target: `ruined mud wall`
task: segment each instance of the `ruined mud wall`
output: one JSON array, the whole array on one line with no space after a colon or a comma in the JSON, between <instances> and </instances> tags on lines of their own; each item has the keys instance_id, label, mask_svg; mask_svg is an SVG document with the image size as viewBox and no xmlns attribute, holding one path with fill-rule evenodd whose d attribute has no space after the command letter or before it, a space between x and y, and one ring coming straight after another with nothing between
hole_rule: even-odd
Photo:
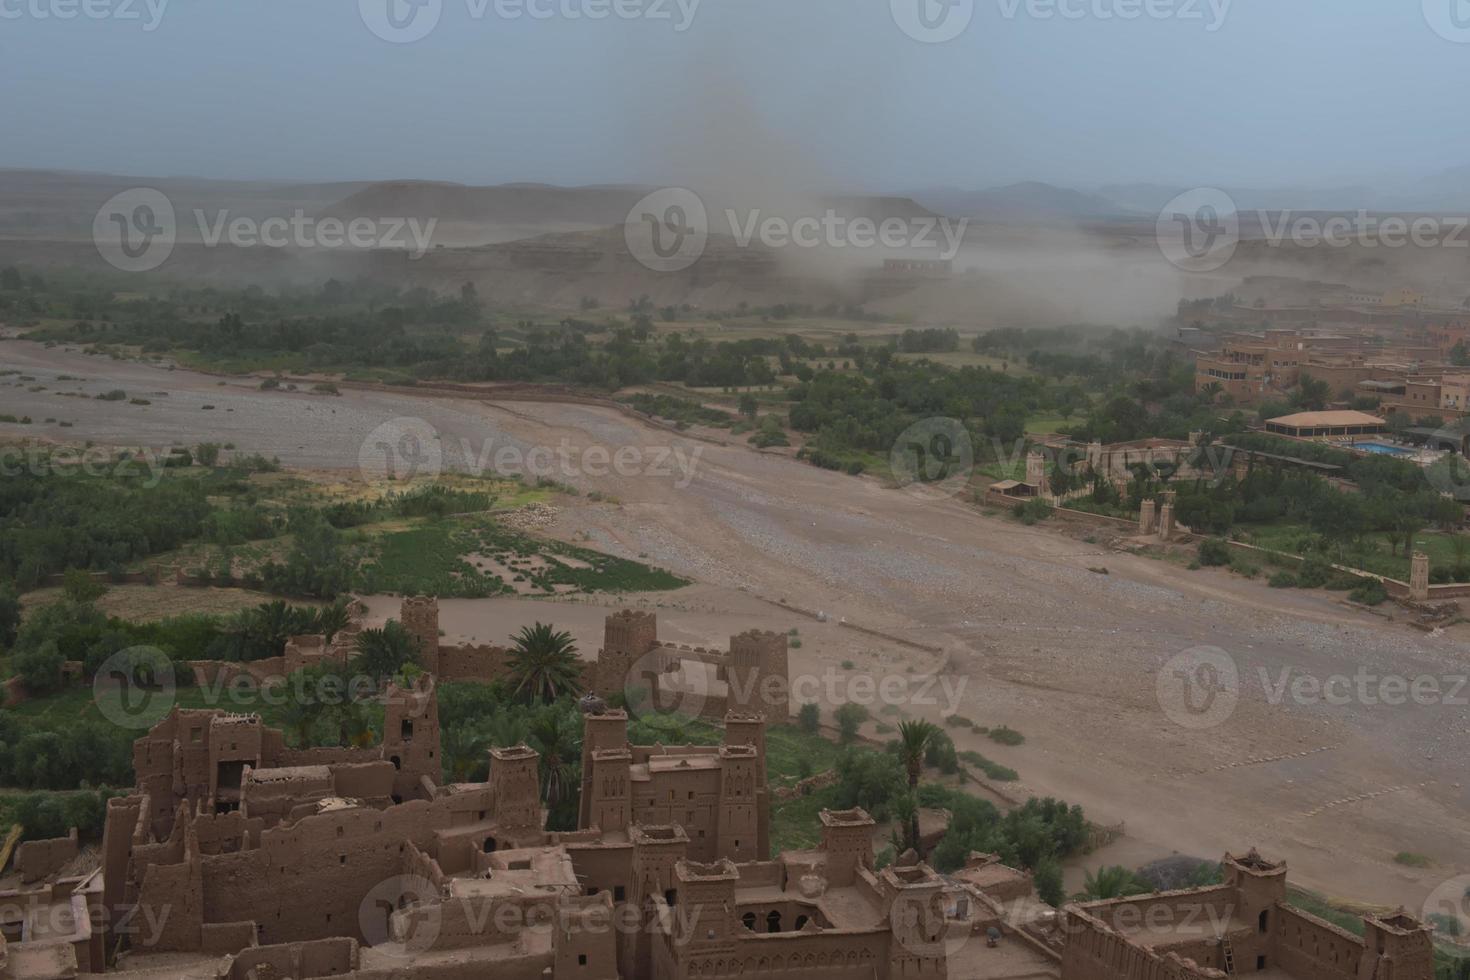
<instances>
[{"instance_id":1,"label":"ruined mud wall","mask_svg":"<svg viewBox=\"0 0 1470 980\"><path fill-rule=\"evenodd\" d=\"M20 873L22 882L26 884L40 881L58 872L77 857L79 851L77 830L73 827L67 837L43 840L28 841L19 845L15 852L13 866Z\"/></svg>"},{"instance_id":2,"label":"ruined mud wall","mask_svg":"<svg viewBox=\"0 0 1470 980\"><path fill-rule=\"evenodd\" d=\"M360 939L359 906L373 888L402 872L409 842L425 851L432 850L435 832L450 827L453 813L443 802L414 801L385 811L354 809L307 818L294 825L263 831L258 849L231 854L208 855L203 858L205 922L230 922L254 919L260 924L262 944L299 942L345 935Z\"/></svg>"}]
</instances>

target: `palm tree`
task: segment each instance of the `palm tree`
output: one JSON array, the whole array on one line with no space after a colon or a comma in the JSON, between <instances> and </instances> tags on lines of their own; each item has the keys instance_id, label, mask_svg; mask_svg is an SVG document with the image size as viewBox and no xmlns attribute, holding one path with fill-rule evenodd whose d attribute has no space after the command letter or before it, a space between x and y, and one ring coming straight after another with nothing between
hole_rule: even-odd
<instances>
[{"instance_id":1,"label":"palm tree","mask_svg":"<svg viewBox=\"0 0 1470 980\"><path fill-rule=\"evenodd\" d=\"M353 670L377 680L380 684L398 674L406 665L417 664L416 643L413 637L399 621L389 620L382 629L364 629L358 636L356 642L357 654L352 663Z\"/></svg>"},{"instance_id":2,"label":"palm tree","mask_svg":"<svg viewBox=\"0 0 1470 980\"><path fill-rule=\"evenodd\" d=\"M898 729L899 753L907 772L910 792L916 795L925 760L925 756L930 746L942 733L938 726L926 720L919 719L901 722ZM916 806L910 814L909 827L909 845L917 851L919 844L919 826L918 809Z\"/></svg>"},{"instance_id":3,"label":"palm tree","mask_svg":"<svg viewBox=\"0 0 1470 980\"><path fill-rule=\"evenodd\" d=\"M251 612L250 619L256 641L269 651L264 657L283 655L286 643L291 636L300 634L311 626L313 615L311 611L294 608L281 599L262 604Z\"/></svg>"},{"instance_id":4,"label":"palm tree","mask_svg":"<svg viewBox=\"0 0 1470 980\"><path fill-rule=\"evenodd\" d=\"M483 727L489 745L501 748L507 748L522 744L527 740L529 727L525 717L520 713L521 709L514 709L509 706L504 710L500 711L490 717Z\"/></svg>"},{"instance_id":5,"label":"palm tree","mask_svg":"<svg viewBox=\"0 0 1470 980\"><path fill-rule=\"evenodd\" d=\"M339 733L339 744L345 747L364 748L370 747L378 738L372 724L373 714L368 703L362 701L346 700L334 707Z\"/></svg>"},{"instance_id":6,"label":"palm tree","mask_svg":"<svg viewBox=\"0 0 1470 980\"><path fill-rule=\"evenodd\" d=\"M332 642L336 634L346 628L351 621L347 600L339 599L330 604L315 610L311 618L310 628L315 632L324 635L328 643Z\"/></svg>"},{"instance_id":7,"label":"palm tree","mask_svg":"<svg viewBox=\"0 0 1470 980\"><path fill-rule=\"evenodd\" d=\"M458 783L467 781L475 766L483 759L489 738L485 730L468 722L441 730L441 750L444 763L447 768L452 782Z\"/></svg>"},{"instance_id":8,"label":"palm tree","mask_svg":"<svg viewBox=\"0 0 1470 980\"><path fill-rule=\"evenodd\" d=\"M582 668L571 633L554 631L550 625L539 623L524 628L512 638L512 648L509 666L508 681L514 695L528 702L540 701L548 704L563 696L581 694Z\"/></svg>"},{"instance_id":9,"label":"palm tree","mask_svg":"<svg viewBox=\"0 0 1470 980\"><path fill-rule=\"evenodd\" d=\"M281 707L281 719L286 730L294 735L297 748L311 748L314 729L322 714L322 705L312 698L289 697Z\"/></svg>"},{"instance_id":10,"label":"palm tree","mask_svg":"<svg viewBox=\"0 0 1470 980\"><path fill-rule=\"evenodd\" d=\"M529 726L527 743L540 754L539 766L543 797L549 809L556 813L562 805L574 799L580 782L581 724L576 712L556 707L538 713Z\"/></svg>"},{"instance_id":11,"label":"palm tree","mask_svg":"<svg viewBox=\"0 0 1470 980\"><path fill-rule=\"evenodd\" d=\"M1080 901L1089 901L1111 899L1146 893L1153 889L1147 883L1142 881L1131 871L1123 866L1103 866L1094 872L1090 871L1086 873L1084 890L1075 898Z\"/></svg>"}]
</instances>

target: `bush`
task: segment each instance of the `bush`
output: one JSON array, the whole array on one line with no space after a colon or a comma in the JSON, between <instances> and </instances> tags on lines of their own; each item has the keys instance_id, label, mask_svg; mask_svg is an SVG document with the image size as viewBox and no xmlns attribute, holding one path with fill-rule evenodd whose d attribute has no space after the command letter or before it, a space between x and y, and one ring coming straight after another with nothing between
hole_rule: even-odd
<instances>
[{"instance_id":1,"label":"bush","mask_svg":"<svg viewBox=\"0 0 1470 980\"><path fill-rule=\"evenodd\" d=\"M1322 588L1331 578L1332 570L1328 564L1320 558L1312 557L1303 562L1298 573L1298 585L1303 588Z\"/></svg>"},{"instance_id":2,"label":"bush","mask_svg":"<svg viewBox=\"0 0 1470 980\"><path fill-rule=\"evenodd\" d=\"M1049 856L1039 861L1034 871L1034 883L1037 895L1040 900L1058 909L1066 899L1061 864L1054 858Z\"/></svg>"},{"instance_id":3,"label":"bush","mask_svg":"<svg viewBox=\"0 0 1470 980\"><path fill-rule=\"evenodd\" d=\"M63 592L67 599L79 603L91 603L107 592L107 586L95 580L91 574L79 569L70 569L63 573Z\"/></svg>"},{"instance_id":4,"label":"bush","mask_svg":"<svg viewBox=\"0 0 1470 980\"><path fill-rule=\"evenodd\" d=\"M977 752L967 750L958 754L961 760L981 770L989 779L1000 782L1015 781L1019 778L1018 773L1014 770L996 763Z\"/></svg>"},{"instance_id":5,"label":"bush","mask_svg":"<svg viewBox=\"0 0 1470 980\"><path fill-rule=\"evenodd\" d=\"M1016 504L1012 509L1013 515L1025 525L1032 526L1051 517L1054 509L1051 504L1044 500L1038 498Z\"/></svg>"},{"instance_id":6,"label":"bush","mask_svg":"<svg viewBox=\"0 0 1470 980\"><path fill-rule=\"evenodd\" d=\"M1010 746L1016 746L1024 743L1025 739L1022 734L1006 726L1001 726L990 730L989 735L990 739L1000 744Z\"/></svg>"},{"instance_id":7,"label":"bush","mask_svg":"<svg viewBox=\"0 0 1470 980\"><path fill-rule=\"evenodd\" d=\"M1231 558L1231 550L1223 538L1209 538L1200 543L1198 554L1198 558L1202 566L1215 567L1229 565Z\"/></svg>"},{"instance_id":8,"label":"bush","mask_svg":"<svg viewBox=\"0 0 1470 980\"><path fill-rule=\"evenodd\" d=\"M973 721L967 717L957 714L951 714L943 719L945 724L952 727L960 727L973 728L977 727Z\"/></svg>"},{"instance_id":9,"label":"bush","mask_svg":"<svg viewBox=\"0 0 1470 980\"><path fill-rule=\"evenodd\" d=\"M1270 577L1269 582L1270 587L1279 589L1290 588L1296 588L1299 584L1299 579L1294 573L1287 571L1280 571Z\"/></svg>"},{"instance_id":10,"label":"bush","mask_svg":"<svg viewBox=\"0 0 1470 980\"><path fill-rule=\"evenodd\" d=\"M7 649L14 644L21 620L21 606L18 596L12 588L6 585L0 585L0 649Z\"/></svg>"},{"instance_id":11,"label":"bush","mask_svg":"<svg viewBox=\"0 0 1470 980\"><path fill-rule=\"evenodd\" d=\"M14 668L31 694L42 695L56 691L62 686L62 672L65 659L55 640L48 640L39 645L18 651L13 658Z\"/></svg>"},{"instance_id":12,"label":"bush","mask_svg":"<svg viewBox=\"0 0 1470 980\"><path fill-rule=\"evenodd\" d=\"M1381 582L1376 579L1369 579L1364 581L1349 593L1349 600L1369 606L1379 606L1388 599L1387 591Z\"/></svg>"},{"instance_id":13,"label":"bush","mask_svg":"<svg viewBox=\"0 0 1470 980\"><path fill-rule=\"evenodd\" d=\"M801 705L797 717L798 727L810 734L816 734L820 728L820 707L815 703L806 703Z\"/></svg>"},{"instance_id":14,"label":"bush","mask_svg":"<svg viewBox=\"0 0 1470 980\"><path fill-rule=\"evenodd\" d=\"M840 741L846 744L856 739L860 725L869 719L869 713L866 707L852 703L846 703L836 709L834 717L838 724L840 735Z\"/></svg>"}]
</instances>

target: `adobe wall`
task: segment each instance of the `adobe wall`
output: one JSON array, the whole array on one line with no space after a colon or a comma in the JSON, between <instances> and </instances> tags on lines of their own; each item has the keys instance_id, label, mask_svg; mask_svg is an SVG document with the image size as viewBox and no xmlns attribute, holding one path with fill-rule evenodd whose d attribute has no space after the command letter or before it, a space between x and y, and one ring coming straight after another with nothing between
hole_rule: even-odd
<instances>
[{"instance_id":1,"label":"adobe wall","mask_svg":"<svg viewBox=\"0 0 1470 980\"><path fill-rule=\"evenodd\" d=\"M1067 942L1063 952L1062 973L1068 980L1211 980L1223 980L1226 974L1188 963L1177 955L1161 956L1130 942L1075 907L1065 909Z\"/></svg>"},{"instance_id":2,"label":"adobe wall","mask_svg":"<svg viewBox=\"0 0 1470 980\"><path fill-rule=\"evenodd\" d=\"M230 922L254 919L260 924L262 944L290 943L343 935L360 939L359 905L376 885L401 873L408 844L430 851L435 831L450 827L451 810L439 802L413 801L386 811L356 809L303 819L294 825L263 831L258 849L203 857L205 922Z\"/></svg>"},{"instance_id":3,"label":"adobe wall","mask_svg":"<svg viewBox=\"0 0 1470 980\"><path fill-rule=\"evenodd\" d=\"M19 845L14 852L13 866L20 874L22 883L28 884L43 880L55 874L78 856L78 831L73 827L67 837L43 840L28 841Z\"/></svg>"},{"instance_id":4,"label":"adobe wall","mask_svg":"<svg viewBox=\"0 0 1470 980\"><path fill-rule=\"evenodd\" d=\"M508 648L490 645L480 645L442 646L438 648L439 671L437 677L442 682L461 682L492 683L504 676L508 670L510 653Z\"/></svg>"},{"instance_id":5,"label":"adobe wall","mask_svg":"<svg viewBox=\"0 0 1470 980\"><path fill-rule=\"evenodd\" d=\"M729 974L742 974L777 980L808 980L816 970L826 980L868 980L889 975L890 935L886 920L881 930L828 930L818 933L749 933L740 936L738 942L704 953L698 943L673 950L673 960L685 968L667 975L681 977ZM665 942L655 942L655 948L670 951Z\"/></svg>"},{"instance_id":6,"label":"adobe wall","mask_svg":"<svg viewBox=\"0 0 1470 980\"><path fill-rule=\"evenodd\" d=\"M220 980L251 980L270 975L295 978L301 980L345 974L358 968L360 961L358 942L345 937L312 942L247 949L237 954Z\"/></svg>"},{"instance_id":7,"label":"adobe wall","mask_svg":"<svg viewBox=\"0 0 1470 980\"><path fill-rule=\"evenodd\" d=\"M1364 949L1362 941L1344 930L1288 906L1279 905L1271 912L1277 919L1269 955L1275 960L1274 965L1306 980L1355 980Z\"/></svg>"}]
</instances>

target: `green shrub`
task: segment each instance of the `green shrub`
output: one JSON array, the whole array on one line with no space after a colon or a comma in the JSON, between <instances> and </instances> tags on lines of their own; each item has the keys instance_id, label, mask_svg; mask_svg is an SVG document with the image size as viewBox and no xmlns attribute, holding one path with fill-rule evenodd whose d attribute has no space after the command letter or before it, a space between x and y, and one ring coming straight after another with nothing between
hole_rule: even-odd
<instances>
[{"instance_id":1,"label":"green shrub","mask_svg":"<svg viewBox=\"0 0 1470 980\"><path fill-rule=\"evenodd\" d=\"M1024 743L1025 739L1021 733L1004 725L999 727L991 729L988 735L990 739L1000 744L1010 746L1016 746Z\"/></svg>"},{"instance_id":2,"label":"green shrub","mask_svg":"<svg viewBox=\"0 0 1470 980\"><path fill-rule=\"evenodd\" d=\"M1231 550L1225 540L1220 538L1208 538L1201 542L1198 551L1198 559L1202 566L1215 567L1229 565L1231 558Z\"/></svg>"},{"instance_id":3,"label":"green shrub","mask_svg":"<svg viewBox=\"0 0 1470 980\"><path fill-rule=\"evenodd\" d=\"M1052 516L1054 509L1051 504L1044 500L1037 498L1013 505L1012 514L1025 525L1031 526L1047 519Z\"/></svg>"},{"instance_id":4,"label":"green shrub","mask_svg":"<svg viewBox=\"0 0 1470 980\"><path fill-rule=\"evenodd\" d=\"M816 734L820 728L820 707L815 703L805 703L798 709L797 720L798 726L804 731L810 734Z\"/></svg>"},{"instance_id":5,"label":"green shrub","mask_svg":"<svg viewBox=\"0 0 1470 980\"><path fill-rule=\"evenodd\" d=\"M1382 583L1376 579L1360 580L1360 584L1351 590L1348 597L1352 601L1370 606L1376 606L1381 604L1389 598L1386 590Z\"/></svg>"},{"instance_id":6,"label":"green shrub","mask_svg":"<svg viewBox=\"0 0 1470 980\"><path fill-rule=\"evenodd\" d=\"M834 717L838 724L841 742L850 743L856 739L861 724L869 719L868 709L862 705L851 703L845 703L836 709Z\"/></svg>"},{"instance_id":7,"label":"green shrub","mask_svg":"<svg viewBox=\"0 0 1470 980\"><path fill-rule=\"evenodd\" d=\"M1269 585L1273 588L1283 589L1288 588L1295 588L1300 584L1297 576L1291 572L1285 571L1274 573L1269 580Z\"/></svg>"}]
</instances>

